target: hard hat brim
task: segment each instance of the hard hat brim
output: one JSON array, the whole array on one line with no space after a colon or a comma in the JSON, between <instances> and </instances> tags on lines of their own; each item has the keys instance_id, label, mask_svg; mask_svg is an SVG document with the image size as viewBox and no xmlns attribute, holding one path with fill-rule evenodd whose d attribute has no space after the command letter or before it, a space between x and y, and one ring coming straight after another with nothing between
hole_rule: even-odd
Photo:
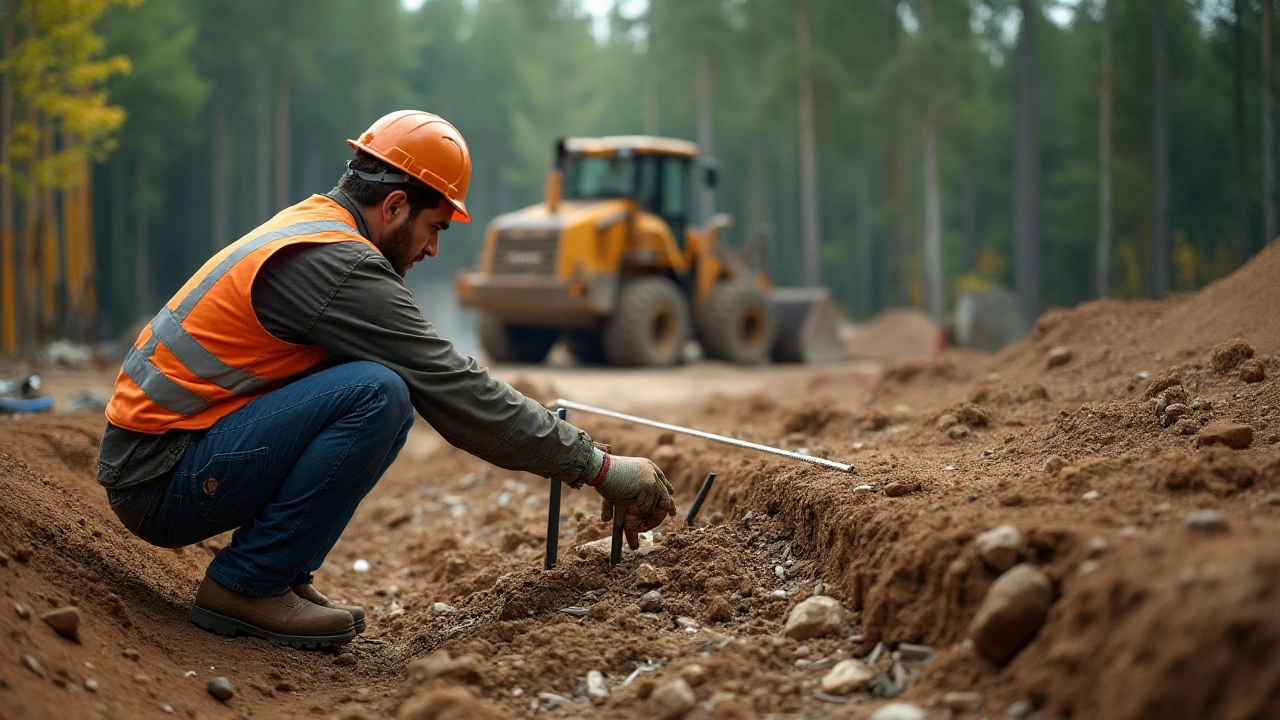
<instances>
[{"instance_id":1,"label":"hard hat brim","mask_svg":"<svg viewBox=\"0 0 1280 720\"><path fill-rule=\"evenodd\" d=\"M455 222L470 223L472 218L467 211L464 204L449 197L448 193L445 189L437 187L421 178L416 178L425 185L431 188L440 194L444 201L448 203L454 210L451 220ZM404 169L380 152L356 140L348 139L346 141L352 148L366 153L403 171Z\"/></svg>"}]
</instances>

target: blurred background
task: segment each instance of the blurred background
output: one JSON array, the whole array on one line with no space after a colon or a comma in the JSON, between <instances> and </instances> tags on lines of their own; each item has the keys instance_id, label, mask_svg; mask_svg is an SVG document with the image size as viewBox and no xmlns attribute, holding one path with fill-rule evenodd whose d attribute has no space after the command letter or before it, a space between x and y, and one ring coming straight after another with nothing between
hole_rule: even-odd
<instances>
[{"instance_id":1,"label":"blurred background","mask_svg":"<svg viewBox=\"0 0 1280 720\"><path fill-rule=\"evenodd\" d=\"M1026 318L1098 297L1139 298L1195 289L1233 270L1278 233L1271 0L4 0L0 128L0 350L11 357L62 338L84 343L118 338L153 313L210 255L293 202L334 187L350 151L345 142L387 111L409 107L439 113L456 124L470 143L475 170L467 203L476 220L443 235L440 255L408 278L424 310L448 338L469 332L453 301L453 275L474 261L489 218L538 201L558 136L649 133L692 140L720 162L719 186L704 208L730 212L736 223L720 236L732 245L765 242L768 270L779 285L828 285L846 316L863 320L893 306L917 306L942 321L963 294L1005 289Z\"/></svg>"}]
</instances>

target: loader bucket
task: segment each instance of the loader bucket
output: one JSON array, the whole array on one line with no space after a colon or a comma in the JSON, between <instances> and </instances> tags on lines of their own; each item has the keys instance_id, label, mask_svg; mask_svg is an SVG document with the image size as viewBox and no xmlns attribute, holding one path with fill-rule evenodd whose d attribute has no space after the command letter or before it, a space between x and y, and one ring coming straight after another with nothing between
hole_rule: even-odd
<instances>
[{"instance_id":1,"label":"loader bucket","mask_svg":"<svg viewBox=\"0 0 1280 720\"><path fill-rule=\"evenodd\" d=\"M778 362L818 363L823 362L837 362L844 359L844 351L839 332L840 316L827 288L776 288L771 291L770 297L774 308L777 327L777 338L773 353L773 359Z\"/></svg>"}]
</instances>

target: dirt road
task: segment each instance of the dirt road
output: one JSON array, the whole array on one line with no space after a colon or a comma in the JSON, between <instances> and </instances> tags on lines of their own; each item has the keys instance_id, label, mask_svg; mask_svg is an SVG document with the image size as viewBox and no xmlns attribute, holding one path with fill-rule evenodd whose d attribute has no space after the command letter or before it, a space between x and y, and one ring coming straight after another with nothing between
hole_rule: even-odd
<instances>
[{"instance_id":1,"label":"dirt road","mask_svg":"<svg viewBox=\"0 0 1280 720\"><path fill-rule=\"evenodd\" d=\"M175 551L150 548L119 528L92 476L100 416L53 416L0 421L0 586L10 607L0 608L0 628L11 641L0 659L0 717L331 717L335 718L606 717L749 717L866 718L890 702L905 703L931 718L1261 718L1280 714L1280 358L1280 245L1273 245L1241 271L1197 294L1141 303L1096 303L1042 317L1032 338L993 357L951 351L941 359L805 368L738 369L704 363L657 374L499 367L498 372L536 398L561 395L855 463L852 476L607 420L580 418L583 428L621 453L651 456L668 472L685 507L707 471L720 476L695 529L671 521L615 569L588 544L607 535L589 491L565 493L559 567L542 572L547 480L499 471L444 444L424 426L362 507L316 580L321 589L370 609L369 631L339 654L309 653L209 635L185 622L190 595L223 537ZM795 606L817 594L840 601L829 625L800 640L784 628ZM37 615L70 604L81 612L79 643L60 636ZM229 677L239 691L224 704L204 690L212 675Z\"/></svg>"}]
</instances>

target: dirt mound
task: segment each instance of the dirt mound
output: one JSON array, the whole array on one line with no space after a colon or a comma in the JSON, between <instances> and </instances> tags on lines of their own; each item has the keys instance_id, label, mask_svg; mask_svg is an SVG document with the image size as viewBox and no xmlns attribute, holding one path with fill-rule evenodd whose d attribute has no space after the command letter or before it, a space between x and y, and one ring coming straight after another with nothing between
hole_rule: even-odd
<instances>
[{"instance_id":1,"label":"dirt mound","mask_svg":"<svg viewBox=\"0 0 1280 720\"><path fill-rule=\"evenodd\" d=\"M928 358L934 355L938 338L939 327L925 312L913 308L890 308L864 323L845 326L841 334L846 356L852 358Z\"/></svg>"}]
</instances>

